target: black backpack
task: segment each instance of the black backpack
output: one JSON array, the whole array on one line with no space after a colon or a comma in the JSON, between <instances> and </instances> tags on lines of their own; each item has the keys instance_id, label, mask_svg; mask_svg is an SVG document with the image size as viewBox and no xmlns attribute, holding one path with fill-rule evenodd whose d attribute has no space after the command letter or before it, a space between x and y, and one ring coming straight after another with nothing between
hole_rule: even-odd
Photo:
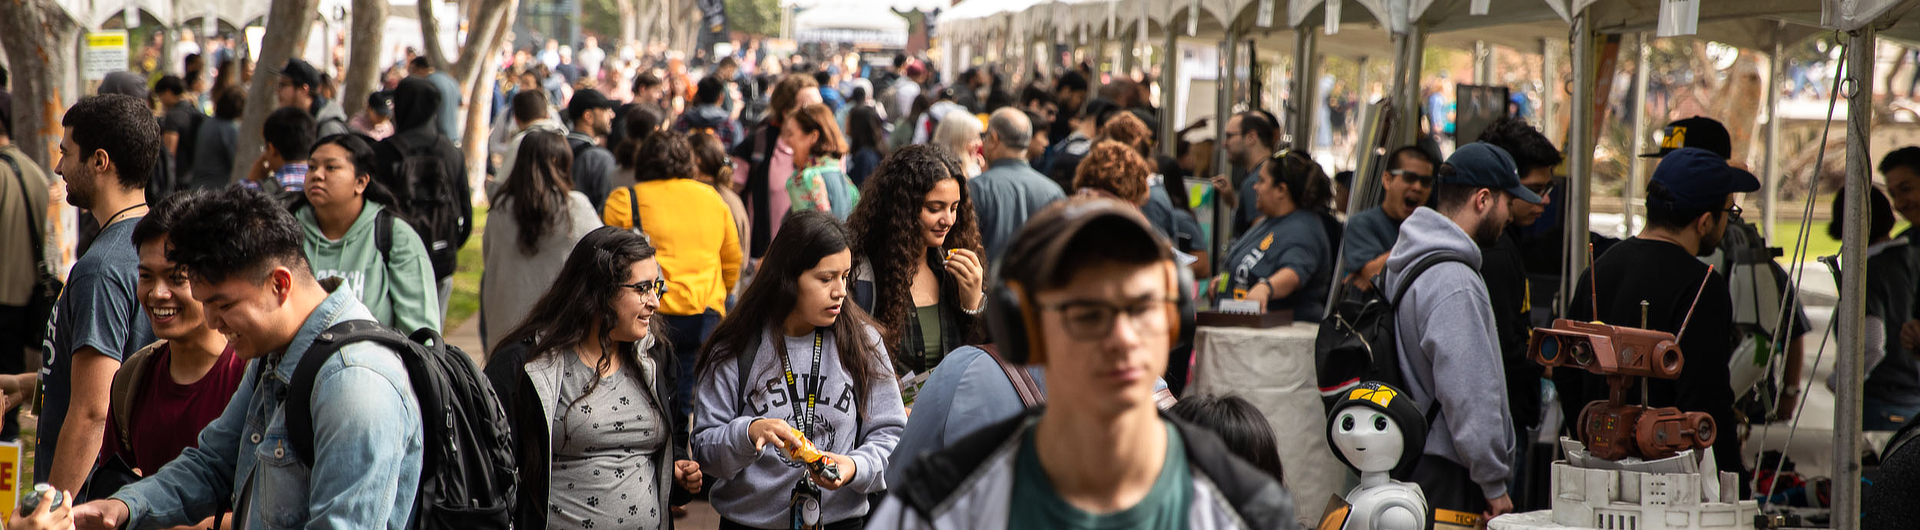
<instances>
[{"instance_id":1,"label":"black backpack","mask_svg":"<svg viewBox=\"0 0 1920 530\"><path fill-rule=\"evenodd\" d=\"M453 272L457 254L471 232L471 203L465 175L450 172L449 167L463 167L460 160L446 161L437 150L437 142L427 142L422 145L410 145L402 136L395 136L380 144L388 148L385 186L393 193L397 201L395 206L422 239L435 270L436 278L445 278Z\"/></svg>"},{"instance_id":2,"label":"black backpack","mask_svg":"<svg viewBox=\"0 0 1920 530\"><path fill-rule=\"evenodd\" d=\"M352 321L336 324L319 334L300 361L282 399L295 404L283 407L288 437L296 456L309 467L313 466L314 436L310 406L316 375L324 363L345 345L368 340L396 351L405 365L420 408L424 438L422 468L413 514L413 528L436 530L487 530L508 528L518 482L510 423L491 385L467 354L430 329L417 330L411 337L372 321Z\"/></svg>"},{"instance_id":3,"label":"black backpack","mask_svg":"<svg viewBox=\"0 0 1920 530\"><path fill-rule=\"evenodd\" d=\"M1315 342L1316 369L1319 390L1324 403L1329 408L1340 400L1342 394L1364 381L1382 382L1398 388L1406 388L1404 377L1399 368L1395 302L1401 299L1420 275L1433 266L1447 262L1467 263L1460 256L1442 253L1423 257L1407 269L1392 298L1383 298L1380 289L1362 292L1354 296L1342 297L1324 319Z\"/></svg>"}]
</instances>

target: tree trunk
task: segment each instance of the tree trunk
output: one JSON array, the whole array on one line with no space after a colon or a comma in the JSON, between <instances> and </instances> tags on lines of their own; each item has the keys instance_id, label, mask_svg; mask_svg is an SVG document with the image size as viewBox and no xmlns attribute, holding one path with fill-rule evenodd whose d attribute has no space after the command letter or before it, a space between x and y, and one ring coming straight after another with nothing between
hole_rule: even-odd
<instances>
[{"instance_id":1,"label":"tree trunk","mask_svg":"<svg viewBox=\"0 0 1920 530\"><path fill-rule=\"evenodd\" d=\"M468 101L462 146L471 189L482 190L488 153L487 137L491 123L491 77L477 74L491 72L490 64L497 51L502 45L513 24L518 0L483 0L481 15L489 18L491 31L481 34L470 33L462 54L462 66L475 65L462 72L460 79ZM470 29L484 27L470 24Z\"/></svg>"},{"instance_id":2,"label":"tree trunk","mask_svg":"<svg viewBox=\"0 0 1920 530\"><path fill-rule=\"evenodd\" d=\"M417 5L417 15L421 29L424 51L429 60L437 70L450 71L451 62L448 58L439 40L440 30L434 7L439 0L418 0Z\"/></svg>"},{"instance_id":3,"label":"tree trunk","mask_svg":"<svg viewBox=\"0 0 1920 530\"><path fill-rule=\"evenodd\" d=\"M344 77L342 104L348 116L356 116L365 108L369 94L377 89L380 71L379 57L384 43L384 27L389 14L389 6L387 0L354 0L353 5L348 65Z\"/></svg>"},{"instance_id":4,"label":"tree trunk","mask_svg":"<svg viewBox=\"0 0 1920 530\"><path fill-rule=\"evenodd\" d=\"M315 8L315 0L273 0L273 6L268 15L265 36L262 41L257 68L275 71L285 64L306 40L311 28L310 17ZM277 75L254 75L249 85L247 101L244 112L230 182L237 182L246 177L263 149L262 127L267 116L279 106L276 99Z\"/></svg>"},{"instance_id":5,"label":"tree trunk","mask_svg":"<svg viewBox=\"0 0 1920 530\"><path fill-rule=\"evenodd\" d=\"M12 68L13 120L9 127L11 141L22 149L34 163L44 168L53 168L50 153L55 152L64 133L60 122L69 98L77 95L63 90L71 73L67 66L78 64L77 57L73 57L78 27L57 4L49 0L0 0L0 44Z\"/></svg>"},{"instance_id":6,"label":"tree trunk","mask_svg":"<svg viewBox=\"0 0 1920 530\"><path fill-rule=\"evenodd\" d=\"M639 45L638 54L645 56L652 42L656 22L662 19L660 6L666 0L643 0L644 4L640 6L640 10L643 15L638 22L639 24L638 33L635 40Z\"/></svg>"},{"instance_id":7,"label":"tree trunk","mask_svg":"<svg viewBox=\"0 0 1920 530\"><path fill-rule=\"evenodd\" d=\"M620 19L620 43L626 43L634 42L638 34L639 16L638 0L614 0L617 5Z\"/></svg>"}]
</instances>

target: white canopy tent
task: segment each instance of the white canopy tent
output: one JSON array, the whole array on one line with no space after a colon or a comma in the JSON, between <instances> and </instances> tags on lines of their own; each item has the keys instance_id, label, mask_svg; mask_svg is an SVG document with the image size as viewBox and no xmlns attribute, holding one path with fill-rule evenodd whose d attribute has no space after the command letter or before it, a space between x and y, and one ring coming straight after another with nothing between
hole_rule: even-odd
<instances>
[{"instance_id":1,"label":"white canopy tent","mask_svg":"<svg viewBox=\"0 0 1920 530\"><path fill-rule=\"evenodd\" d=\"M793 20L795 39L802 42L845 43L868 44L891 48L900 48L906 46L909 30L909 22L884 5L856 3L842 0L838 2L819 4L801 11Z\"/></svg>"}]
</instances>

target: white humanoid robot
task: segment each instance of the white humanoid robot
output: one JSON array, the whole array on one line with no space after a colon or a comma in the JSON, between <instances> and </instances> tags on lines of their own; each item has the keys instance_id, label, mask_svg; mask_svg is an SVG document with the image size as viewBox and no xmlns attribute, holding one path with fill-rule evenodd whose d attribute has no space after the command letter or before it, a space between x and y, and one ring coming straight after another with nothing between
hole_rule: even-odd
<instances>
[{"instance_id":1,"label":"white humanoid robot","mask_svg":"<svg viewBox=\"0 0 1920 530\"><path fill-rule=\"evenodd\" d=\"M1376 382L1363 382L1337 403L1329 417L1327 436L1337 457L1360 473L1360 484L1345 496L1346 506L1329 510L1319 526L1319 530L1424 530L1431 512L1418 485L1394 480L1390 476L1396 470L1411 467L1418 459L1425 439L1426 421L1411 397L1388 385Z\"/></svg>"}]
</instances>

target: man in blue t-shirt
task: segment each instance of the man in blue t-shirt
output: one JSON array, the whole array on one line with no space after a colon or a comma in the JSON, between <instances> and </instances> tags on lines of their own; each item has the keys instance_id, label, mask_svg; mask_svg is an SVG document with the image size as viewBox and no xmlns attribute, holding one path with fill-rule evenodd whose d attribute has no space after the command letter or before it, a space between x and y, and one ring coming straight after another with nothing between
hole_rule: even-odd
<instances>
[{"instance_id":1,"label":"man in blue t-shirt","mask_svg":"<svg viewBox=\"0 0 1920 530\"><path fill-rule=\"evenodd\" d=\"M138 255L130 234L138 220L147 213L143 192L161 147L159 127L146 100L120 95L99 95L80 100L61 119L65 130L56 171L68 181L68 203L89 210L102 227L93 244L75 264L53 314L38 376L40 394L34 406L40 416L34 479L86 498L82 487L92 470L104 436L111 382L123 357L156 340L136 300Z\"/></svg>"},{"instance_id":2,"label":"man in blue t-shirt","mask_svg":"<svg viewBox=\"0 0 1920 530\"><path fill-rule=\"evenodd\" d=\"M1389 158L1386 169L1380 175L1383 190L1382 203L1352 217L1346 230L1341 251L1343 260L1338 275L1342 282L1371 291L1374 278L1384 269L1389 252L1399 237L1399 225L1417 208L1426 204L1432 191L1436 162L1431 154L1415 145L1398 148Z\"/></svg>"}]
</instances>

